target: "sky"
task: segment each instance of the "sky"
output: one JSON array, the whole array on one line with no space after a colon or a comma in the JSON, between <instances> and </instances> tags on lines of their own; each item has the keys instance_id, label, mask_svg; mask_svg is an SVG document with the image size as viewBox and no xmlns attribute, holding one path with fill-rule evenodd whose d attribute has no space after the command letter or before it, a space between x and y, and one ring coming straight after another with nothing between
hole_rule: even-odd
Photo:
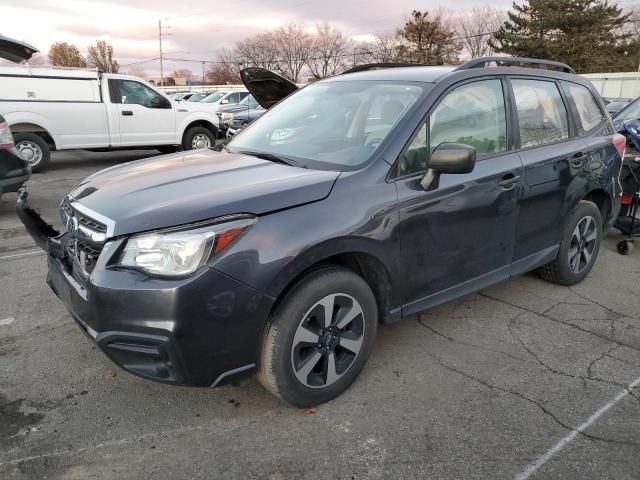
<instances>
[{"instance_id":1,"label":"sky","mask_svg":"<svg viewBox=\"0 0 640 480\"><path fill-rule=\"evenodd\" d=\"M163 36L163 48L166 57L199 60L213 59L215 51L222 47L231 47L237 41L291 22L304 23L311 28L318 23L327 22L362 40L378 32L391 30L400 26L412 9L432 9L443 7L455 10L467 9L484 4L506 9L512 4L511 0L272 0L227 0L223 2L208 0L130 0L126 1L92 0L0 0L0 34L28 42L45 54L52 42L65 41L77 45L83 53L96 39L107 40L114 46L115 56L126 72L128 64L158 57L158 21L162 20L165 32L170 35ZM168 60L165 65L165 71L186 67L196 72L200 71L202 65L197 62L179 62ZM141 65L149 74L158 74L159 64L158 60ZM624 0L626 4L638 3L638 0Z\"/></svg>"}]
</instances>

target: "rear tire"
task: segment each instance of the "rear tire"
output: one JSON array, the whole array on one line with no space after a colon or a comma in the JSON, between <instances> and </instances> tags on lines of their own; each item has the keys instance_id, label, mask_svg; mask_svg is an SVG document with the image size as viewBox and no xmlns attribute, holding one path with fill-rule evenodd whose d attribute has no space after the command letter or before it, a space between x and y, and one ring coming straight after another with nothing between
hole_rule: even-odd
<instances>
[{"instance_id":1,"label":"rear tire","mask_svg":"<svg viewBox=\"0 0 640 480\"><path fill-rule=\"evenodd\" d=\"M14 136L14 140L16 148L20 153L24 159L28 161L31 166L31 170L35 173L44 171L48 166L50 159L50 150L46 141L39 135L32 133L16 133Z\"/></svg>"},{"instance_id":2,"label":"rear tire","mask_svg":"<svg viewBox=\"0 0 640 480\"><path fill-rule=\"evenodd\" d=\"M329 401L344 392L355 380L364 366L372 348L377 328L377 308L375 298L369 286L361 277L350 271L339 267L327 267L307 275L288 293L277 309L265 332L258 368L258 380L271 392L285 401L298 406L313 406Z\"/></svg>"},{"instance_id":3,"label":"rear tire","mask_svg":"<svg viewBox=\"0 0 640 480\"><path fill-rule=\"evenodd\" d=\"M601 212L593 202L583 200L579 202L567 220L556 259L540 268L538 272L541 277L551 282L568 286L580 283L590 272L597 258L603 234Z\"/></svg>"},{"instance_id":4,"label":"rear tire","mask_svg":"<svg viewBox=\"0 0 640 480\"><path fill-rule=\"evenodd\" d=\"M198 126L191 128L185 132L182 145L184 150L192 150L208 148L212 148L215 144L217 135L217 131L212 132L206 128Z\"/></svg>"}]
</instances>

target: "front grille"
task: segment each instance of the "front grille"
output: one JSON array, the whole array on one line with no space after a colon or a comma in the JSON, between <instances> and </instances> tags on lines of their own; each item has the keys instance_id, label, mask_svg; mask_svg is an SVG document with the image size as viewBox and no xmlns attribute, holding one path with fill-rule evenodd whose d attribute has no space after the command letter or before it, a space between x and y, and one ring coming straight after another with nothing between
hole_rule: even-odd
<instances>
[{"instance_id":1,"label":"front grille","mask_svg":"<svg viewBox=\"0 0 640 480\"><path fill-rule=\"evenodd\" d=\"M90 275L96 264L104 245L104 240L107 230L106 225L83 214L74 208L66 198L62 203L60 215L62 222L67 229L66 249L68 260L74 259L74 262L68 262L69 267L74 270L76 266L80 268L81 272L84 276Z\"/></svg>"},{"instance_id":2,"label":"front grille","mask_svg":"<svg viewBox=\"0 0 640 480\"><path fill-rule=\"evenodd\" d=\"M79 224L83 225L93 231L101 233L106 233L107 229L106 225L96 221L84 216L79 216L77 214Z\"/></svg>"}]
</instances>

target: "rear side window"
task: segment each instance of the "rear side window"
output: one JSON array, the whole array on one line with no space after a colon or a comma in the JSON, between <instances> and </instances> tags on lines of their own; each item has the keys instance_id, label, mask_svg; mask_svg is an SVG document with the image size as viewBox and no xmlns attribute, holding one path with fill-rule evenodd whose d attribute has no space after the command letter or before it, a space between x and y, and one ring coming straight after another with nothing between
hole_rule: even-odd
<instances>
[{"instance_id":1,"label":"rear side window","mask_svg":"<svg viewBox=\"0 0 640 480\"><path fill-rule=\"evenodd\" d=\"M600 124L605 118L596 101L590 91L585 86L567 82L564 83L576 106L580 122L583 130L588 131Z\"/></svg>"},{"instance_id":2,"label":"rear side window","mask_svg":"<svg viewBox=\"0 0 640 480\"><path fill-rule=\"evenodd\" d=\"M474 147L479 157L501 153L507 151L506 119L504 99L501 81L496 79L479 81L462 85L446 95L433 111L429 119L421 128L402 154L399 161L398 170L399 176L417 173L425 170L428 158L433 151L442 143L463 143Z\"/></svg>"},{"instance_id":3,"label":"rear side window","mask_svg":"<svg viewBox=\"0 0 640 480\"><path fill-rule=\"evenodd\" d=\"M517 109L521 146L523 148L552 143L569 138L567 112L561 96L556 84L549 81L539 80L511 79Z\"/></svg>"}]
</instances>

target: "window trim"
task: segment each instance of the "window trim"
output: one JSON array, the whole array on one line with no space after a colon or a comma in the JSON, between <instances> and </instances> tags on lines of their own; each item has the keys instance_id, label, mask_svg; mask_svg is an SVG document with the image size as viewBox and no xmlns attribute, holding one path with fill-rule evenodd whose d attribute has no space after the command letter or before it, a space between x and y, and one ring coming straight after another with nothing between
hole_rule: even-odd
<instances>
[{"instance_id":1,"label":"window trim","mask_svg":"<svg viewBox=\"0 0 640 480\"><path fill-rule=\"evenodd\" d=\"M539 148L571 141L576 138L576 131L571 108L567 106L567 100L561 87L558 80L554 78L530 76L531 75L509 75L508 78L509 87L513 98L514 125L515 137L516 141L515 146L515 152L527 151L535 148ZM526 147L522 147L520 132L519 116L515 99L515 94L512 82L514 80L527 80L553 83L557 88L567 116L568 137L551 142L538 145L533 145Z\"/></svg>"},{"instance_id":2,"label":"window trim","mask_svg":"<svg viewBox=\"0 0 640 480\"><path fill-rule=\"evenodd\" d=\"M510 154L515 151L515 140L514 133L519 129L514 129L512 125L513 118L512 116L515 104L510 97L512 93L508 84L506 75L487 75L470 78L453 83L442 92L427 110L426 114L419 121L399 154L392 165L387 176L387 182L391 183L400 180L404 180L419 176L421 177L425 175L428 168L419 172L410 173L403 175L398 175L398 171L401 157L408 146L412 143L424 124L428 122L427 129L427 142L429 142L430 122L432 113L447 95L457 88L465 85L482 81L492 80L496 80L500 81L502 90L505 113L506 133L507 148L506 151L492 154L483 154L476 159L476 163Z\"/></svg>"},{"instance_id":3,"label":"window trim","mask_svg":"<svg viewBox=\"0 0 640 480\"><path fill-rule=\"evenodd\" d=\"M581 138L584 137L589 136L602 128L603 124L607 122L609 118L609 114L603 111L603 107L590 88L580 83L567 80L561 80L561 87L564 91L566 85L565 94L570 103L576 126L576 136ZM569 84L584 88L589 93L600 113L602 118L595 126L588 130L584 129L577 105L570 92L568 83Z\"/></svg>"}]
</instances>

